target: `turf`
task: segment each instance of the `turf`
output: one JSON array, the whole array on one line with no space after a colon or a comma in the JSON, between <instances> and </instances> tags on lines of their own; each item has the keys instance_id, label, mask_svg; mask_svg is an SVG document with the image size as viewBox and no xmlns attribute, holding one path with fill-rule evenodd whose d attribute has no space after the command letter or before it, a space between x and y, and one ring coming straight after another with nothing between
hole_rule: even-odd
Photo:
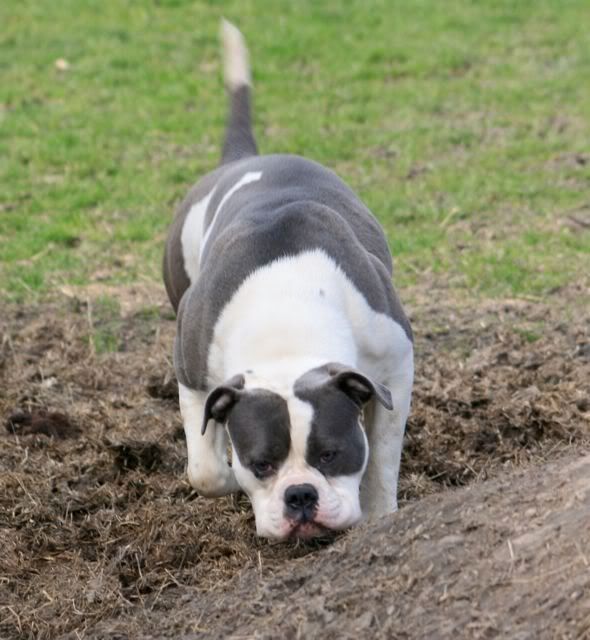
<instances>
[{"instance_id":1,"label":"turf","mask_svg":"<svg viewBox=\"0 0 590 640\"><path fill-rule=\"evenodd\" d=\"M245 33L251 50L256 90L255 126L261 151L300 153L333 167L363 198L385 226L397 266L397 282L404 287L429 277L444 278L452 289L470 289L484 296L543 296L584 275L589 261L590 161L590 86L588 82L590 5L585 0L498 2L375 1L213 2L164 1L156 2L39 2L10 0L0 5L0 190L0 289L5 300L38 300L67 285L158 280L163 243L174 206L192 182L216 164L226 115L217 34L221 14L235 21Z\"/></svg>"}]
</instances>

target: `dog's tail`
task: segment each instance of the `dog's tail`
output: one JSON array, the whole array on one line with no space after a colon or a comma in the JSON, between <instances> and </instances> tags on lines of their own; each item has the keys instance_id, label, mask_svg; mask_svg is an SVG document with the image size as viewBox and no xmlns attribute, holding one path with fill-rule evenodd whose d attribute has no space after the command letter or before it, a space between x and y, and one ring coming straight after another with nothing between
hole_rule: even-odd
<instances>
[{"instance_id":1,"label":"dog's tail","mask_svg":"<svg viewBox=\"0 0 590 640\"><path fill-rule=\"evenodd\" d=\"M240 31L233 24L222 18L221 29L221 37L223 48L225 86L228 92L230 109L223 148L221 165L249 156L257 155L258 151L251 126L251 77L248 52L245 41Z\"/></svg>"}]
</instances>

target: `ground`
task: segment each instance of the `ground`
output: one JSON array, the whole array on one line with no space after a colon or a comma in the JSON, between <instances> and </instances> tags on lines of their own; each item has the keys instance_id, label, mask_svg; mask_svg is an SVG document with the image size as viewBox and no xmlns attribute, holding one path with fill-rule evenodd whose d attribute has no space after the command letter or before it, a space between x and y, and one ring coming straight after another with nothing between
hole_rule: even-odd
<instances>
[{"instance_id":1,"label":"ground","mask_svg":"<svg viewBox=\"0 0 590 640\"><path fill-rule=\"evenodd\" d=\"M561 629L545 637L587 638L589 590L588 485L576 487L577 477L588 478L575 461L590 451L590 326L576 286L560 292L559 312L550 301L497 300L472 308L448 297L447 290L411 291L410 313L417 335L417 383L402 464L400 513L360 530L311 544L273 543L255 538L252 512L245 497L208 500L195 495L184 478L185 450L169 353L175 325L161 288L119 287L121 307L111 308L97 289L76 292L41 306L12 305L2 325L0 413L3 417L0 542L1 608L0 635L7 638L245 637L312 637L324 629L328 637L356 637L364 631L374 637L435 637L450 637L461 624L463 637L535 637L532 629ZM562 536L520 549L520 541L555 523L561 522ZM117 337L116 351L97 352L97 346ZM514 598L520 606L505 611Z\"/></svg>"}]
</instances>

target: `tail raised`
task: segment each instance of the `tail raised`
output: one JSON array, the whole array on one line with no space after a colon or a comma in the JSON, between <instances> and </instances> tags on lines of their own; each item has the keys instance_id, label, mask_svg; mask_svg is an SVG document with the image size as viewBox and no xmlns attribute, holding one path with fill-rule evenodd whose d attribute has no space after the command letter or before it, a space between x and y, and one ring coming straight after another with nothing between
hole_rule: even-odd
<instances>
[{"instance_id":1,"label":"tail raised","mask_svg":"<svg viewBox=\"0 0 590 640\"><path fill-rule=\"evenodd\" d=\"M235 26L226 20L222 18L221 29L221 39L223 47L224 73L224 79L229 98L229 115L223 148L221 164L225 164L248 156L257 155L258 151L251 126L251 78L248 49L241 33Z\"/></svg>"}]
</instances>

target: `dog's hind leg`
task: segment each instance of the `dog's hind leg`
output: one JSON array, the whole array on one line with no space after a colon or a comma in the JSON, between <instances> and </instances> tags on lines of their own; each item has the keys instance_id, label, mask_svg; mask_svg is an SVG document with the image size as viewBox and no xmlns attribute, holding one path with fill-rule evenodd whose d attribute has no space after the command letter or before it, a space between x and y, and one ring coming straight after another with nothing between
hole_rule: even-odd
<instances>
[{"instance_id":1,"label":"dog's hind leg","mask_svg":"<svg viewBox=\"0 0 590 640\"><path fill-rule=\"evenodd\" d=\"M219 497L239 490L232 468L228 465L227 454L228 437L223 425L211 425L203 435L201 432L207 392L195 391L179 383L179 397L180 407L186 438L188 458L187 471L190 484L202 495L206 497Z\"/></svg>"}]
</instances>

